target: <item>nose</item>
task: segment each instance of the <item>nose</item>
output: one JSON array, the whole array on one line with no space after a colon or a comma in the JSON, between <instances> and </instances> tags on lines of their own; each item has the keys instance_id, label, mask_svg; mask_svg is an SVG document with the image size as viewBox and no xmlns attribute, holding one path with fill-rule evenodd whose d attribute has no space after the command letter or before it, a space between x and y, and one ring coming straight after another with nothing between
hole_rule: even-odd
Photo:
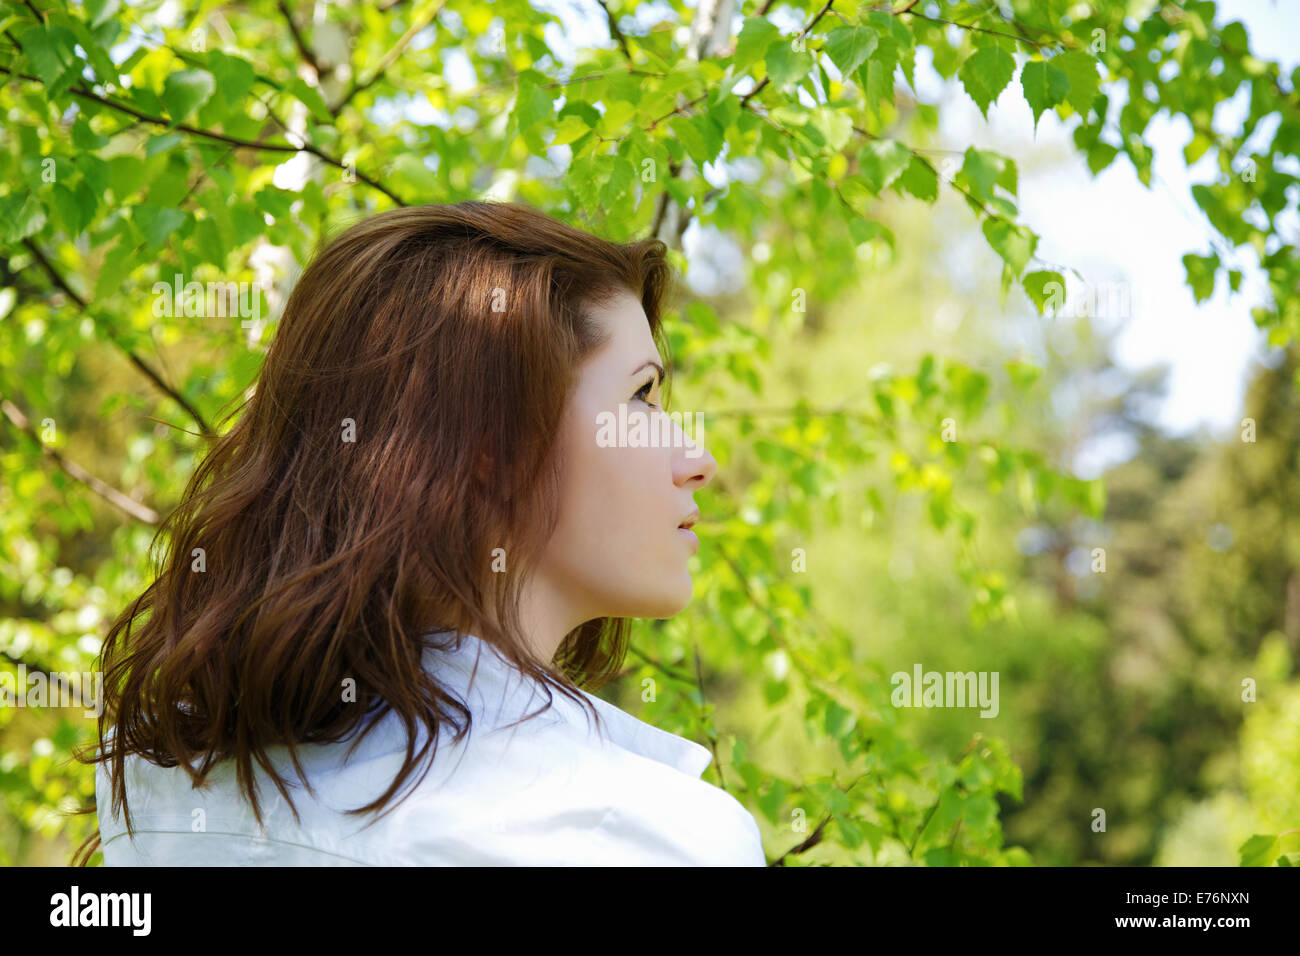
<instances>
[{"instance_id":1,"label":"nose","mask_svg":"<svg viewBox=\"0 0 1300 956\"><path fill-rule=\"evenodd\" d=\"M710 482L717 469L717 462L703 444L703 423L701 414L694 417L695 430L699 442L686 434L680 424L674 421L674 428L679 438L674 444L673 467L673 480L676 485L702 487Z\"/></svg>"}]
</instances>

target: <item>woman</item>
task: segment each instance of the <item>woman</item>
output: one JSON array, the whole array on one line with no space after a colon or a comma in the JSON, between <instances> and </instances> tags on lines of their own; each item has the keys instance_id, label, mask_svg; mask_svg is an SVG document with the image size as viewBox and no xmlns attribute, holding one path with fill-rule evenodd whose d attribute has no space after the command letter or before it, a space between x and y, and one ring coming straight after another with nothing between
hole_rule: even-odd
<instances>
[{"instance_id":1,"label":"woman","mask_svg":"<svg viewBox=\"0 0 1300 956\"><path fill-rule=\"evenodd\" d=\"M245 413L208 453L168 522L171 550L155 581L111 629L100 656L107 693L95 787L105 865L390 864L765 864L756 821L731 795L699 779L712 755L700 745L655 728L590 694L618 672L627 649L627 617L672 617L690 600L696 490L712 479L715 461L666 418L658 338L670 272L659 240L616 244L596 238L517 203L467 202L391 210L354 225L319 251L293 290ZM620 408L652 426L672 425L673 442L601 442L599 424Z\"/></svg>"}]
</instances>

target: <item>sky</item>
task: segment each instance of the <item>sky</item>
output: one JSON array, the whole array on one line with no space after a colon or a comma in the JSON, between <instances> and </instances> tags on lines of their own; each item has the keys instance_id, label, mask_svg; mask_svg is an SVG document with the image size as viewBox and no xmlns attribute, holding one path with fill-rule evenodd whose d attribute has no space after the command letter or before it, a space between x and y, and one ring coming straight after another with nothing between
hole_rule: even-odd
<instances>
[{"instance_id":1,"label":"sky","mask_svg":"<svg viewBox=\"0 0 1300 956\"><path fill-rule=\"evenodd\" d=\"M1035 133L1030 108L1013 82L984 118L957 82L939 78L921 50L915 72L919 99L940 106L941 128L935 148L962 151L968 146L994 150L1015 159L1022 172L1019 193L1021 217L1040 237L1037 259L1074 267L1091 283L1128 283L1128 314L1098 314L1094 321L1117 330L1114 358L1123 368L1136 369L1163 362L1171 368L1167 394L1153 411L1153 420L1168 433L1185 434L1201 429L1222 439L1240 425L1245 385L1257 361L1276 361L1249 315L1252 307L1266 301L1267 293L1253 250L1236 251L1234 264L1246 274L1240 292L1230 293L1222 277L1209 301L1194 303L1181 260L1185 253L1207 254L1213 230L1192 199L1191 185L1213 181L1218 169L1211 154L1188 169L1181 151L1192 135L1187 120L1161 112L1144 134L1154 153L1151 189L1142 185L1128 159L1121 157L1095 178L1069 138L1079 119L1061 121L1053 111L1043 113ZM1300 0L1219 0L1218 24L1242 20L1255 55L1280 63L1287 75L1300 62ZM548 40L556 54L568 62L575 48L611 45L602 12L593 0L534 0L534 6L557 14L564 26L548 29ZM693 223L683 239L688 258L715 265L725 245ZM1087 450L1075 471L1089 478L1128 454L1122 441ZM1244 85L1236 98L1220 105L1215 114L1215 128L1227 129L1247 116L1248 90ZM664 5L649 3L638 8L645 25L672 15ZM1029 172L1036 151L1064 158L1040 173ZM689 270L687 278L702 292L711 288L710 268ZM797 24L779 5L768 15L783 28ZM1109 90L1113 118L1117 117L1125 98ZM724 172L706 168L706 176L721 183ZM1298 234L1294 215L1282 234ZM1076 281L1067 275L1067 290L1073 295Z\"/></svg>"},{"instance_id":2,"label":"sky","mask_svg":"<svg viewBox=\"0 0 1300 956\"><path fill-rule=\"evenodd\" d=\"M1208 254L1213 230L1193 200L1191 185L1213 182L1219 170L1212 152L1189 168L1181 151L1192 135L1187 119L1161 111L1144 134L1154 153L1151 189L1142 185L1128 159L1121 157L1094 178L1081 154L1038 174L1022 175L1019 193L1022 219L1040 236L1037 257L1075 267L1091 282L1129 282L1131 307L1127 317L1099 316L1100 325L1119 329L1114 356L1119 365L1135 369L1162 362L1170 364L1169 393L1156 412L1155 421L1170 433L1185 434L1202 426L1217 437L1225 437L1240 425L1244 388L1254 363L1269 356L1264 333L1253 324L1249 311L1269 296L1253 250L1235 250L1233 263L1246 273L1240 293L1230 293L1222 277L1212 298L1197 305L1187 284L1181 258L1186 253ZM1070 134L1079 120L1061 121L1054 112L1044 112L1034 138L1031 112L1015 83L1003 94L985 122L964 92L939 83L923 84L918 69L918 91L927 103L944 96L942 137L950 148L990 148L1011 156L1023 169L1036 149L1073 152ZM1300 4L1291 0L1222 0L1218 23L1241 20L1256 55L1279 62L1286 74L1295 68L1300 52ZM1216 108L1214 124L1218 130L1236 129L1248 113L1249 91L1244 84L1237 96ZM1297 236L1296 216L1292 215L1280 231L1284 235ZM1116 119L1125 98L1112 96L1111 116ZM1269 129L1252 131L1255 137L1277 128L1275 118ZM1287 171L1300 176L1300 163L1293 162ZM1097 471L1099 462L1082 470Z\"/></svg>"}]
</instances>

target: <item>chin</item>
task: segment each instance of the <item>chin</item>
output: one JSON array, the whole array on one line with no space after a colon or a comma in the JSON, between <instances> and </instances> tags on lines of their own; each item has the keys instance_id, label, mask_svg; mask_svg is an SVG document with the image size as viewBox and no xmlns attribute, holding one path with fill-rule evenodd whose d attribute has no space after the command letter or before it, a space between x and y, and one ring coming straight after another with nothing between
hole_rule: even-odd
<instances>
[{"instance_id":1,"label":"chin","mask_svg":"<svg viewBox=\"0 0 1300 956\"><path fill-rule=\"evenodd\" d=\"M683 575L684 583L677 588L673 593L664 596L663 606L663 613L655 616L665 618L674 616L682 611L690 604L693 594L693 583L688 573Z\"/></svg>"},{"instance_id":2,"label":"chin","mask_svg":"<svg viewBox=\"0 0 1300 956\"><path fill-rule=\"evenodd\" d=\"M653 594L641 594L626 604L633 609L620 616L654 619L665 619L675 616L688 606L693 596L692 582L689 575L683 575L684 583L672 588L668 588Z\"/></svg>"}]
</instances>

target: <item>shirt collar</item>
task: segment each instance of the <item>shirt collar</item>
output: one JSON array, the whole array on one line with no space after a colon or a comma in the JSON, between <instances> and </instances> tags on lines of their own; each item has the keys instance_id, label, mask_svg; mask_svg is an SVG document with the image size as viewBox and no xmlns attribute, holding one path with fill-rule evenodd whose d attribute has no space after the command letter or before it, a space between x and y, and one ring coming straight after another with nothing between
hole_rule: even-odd
<instances>
[{"instance_id":1,"label":"shirt collar","mask_svg":"<svg viewBox=\"0 0 1300 956\"><path fill-rule=\"evenodd\" d=\"M546 704L546 692L538 681L523 674L488 641L463 632L459 647L454 646L455 635L448 631L436 632L439 643L425 648L425 666L437 681L457 691L469 707L475 724L486 722L493 730L539 711ZM601 717L600 736L626 750L667 765L698 778L712 761L712 752L699 744L649 724L579 687L578 692L592 704ZM550 714L589 735L597 735L597 729L586 710L551 687L552 706L542 715ZM471 687L475 700L470 701Z\"/></svg>"}]
</instances>

